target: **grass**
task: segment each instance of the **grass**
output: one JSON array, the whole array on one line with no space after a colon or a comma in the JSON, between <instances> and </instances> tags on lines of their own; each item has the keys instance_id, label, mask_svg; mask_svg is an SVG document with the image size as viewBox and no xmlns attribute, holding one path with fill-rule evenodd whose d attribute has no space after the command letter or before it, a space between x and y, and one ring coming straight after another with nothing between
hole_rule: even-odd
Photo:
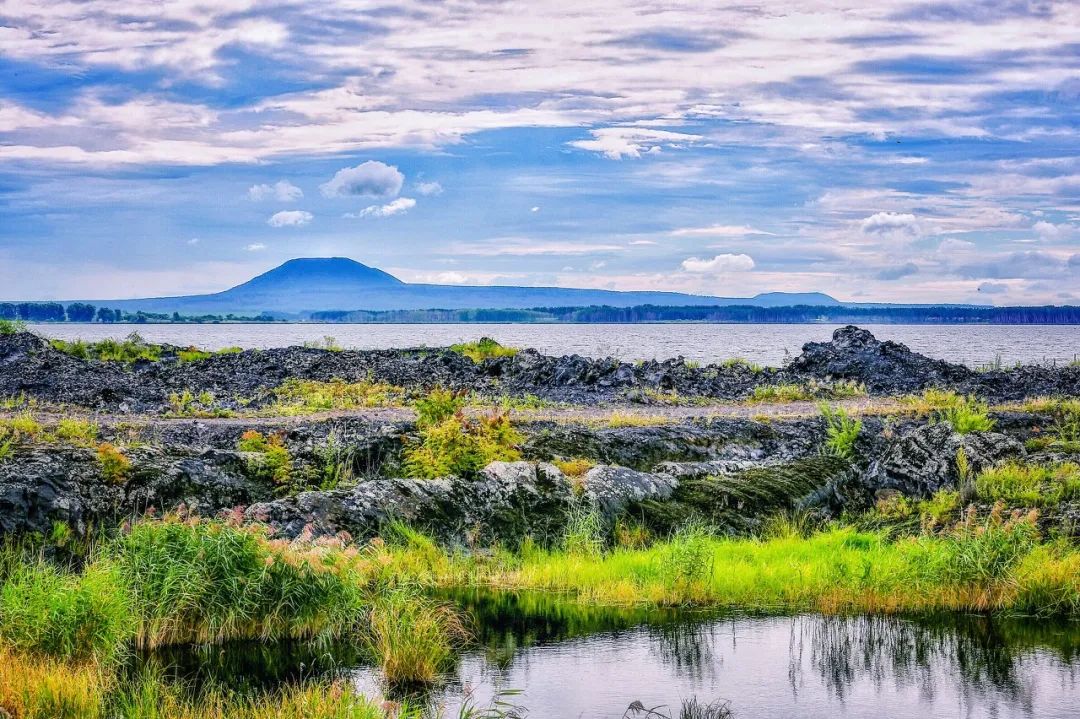
<instances>
[{"instance_id":1,"label":"grass","mask_svg":"<svg viewBox=\"0 0 1080 719\"><path fill-rule=\"evenodd\" d=\"M1080 552L1063 542L1039 543L1032 515L1005 516L998 509L981 519L968 514L965 521L941 533L891 541L882 532L862 532L849 527L833 527L811 534L755 539L720 538L699 532L656 543L645 549L618 549L596 552L533 549L528 554L490 557L446 555L438 562L427 560L421 572L429 583L447 586L480 585L509 590L557 591L581 603L609 605L639 604L657 606L718 605L764 610L841 612L1000 611L1046 615L1076 613L1080 608Z\"/></svg>"},{"instance_id":2,"label":"grass","mask_svg":"<svg viewBox=\"0 0 1080 719\"><path fill-rule=\"evenodd\" d=\"M51 347L61 352L82 359L114 362L133 363L139 361L148 361L155 362L160 360L163 350L161 345L148 343L136 332L132 332L124 340L106 339L96 342L89 343L80 339L69 341L58 339L50 340Z\"/></svg>"},{"instance_id":3,"label":"grass","mask_svg":"<svg viewBox=\"0 0 1080 719\"><path fill-rule=\"evenodd\" d=\"M208 391L203 391L196 395L186 388L181 392L171 392L168 398L169 410L165 413L167 417L202 418L216 418L232 416L233 412L229 409L217 406L217 400L214 394Z\"/></svg>"},{"instance_id":4,"label":"grass","mask_svg":"<svg viewBox=\"0 0 1080 719\"><path fill-rule=\"evenodd\" d=\"M572 479L584 477L587 472L594 467L596 463L592 460L585 458L570 458L568 459L555 459L551 461L563 474Z\"/></svg>"},{"instance_id":5,"label":"grass","mask_svg":"<svg viewBox=\"0 0 1080 719\"><path fill-rule=\"evenodd\" d=\"M447 390L437 389L413 403L417 416L418 439L410 443L404 454L404 470L409 477L434 478L452 475L465 476L474 475L491 462L520 460L521 455L517 448L523 440L505 412L495 412L475 418L466 416L463 411L465 395Z\"/></svg>"},{"instance_id":6,"label":"grass","mask_svg":"<svg viewBox=\"0 0 1080 719\"><path fill-rule=\"evenodd\" d=\"M475 363L479 363L485 360L501 357L512 357L518 354L520 349L511 347L505 347L490 337L483 337L476 341L455 344L450 346L451 351L469 358Z\"/></svg>"},{"instance_id":7,"label":"grass","mask_svg":"<svg viewBox=\"0 0 1080 719\"><path fill-rule=\"evenodd\" d=\"M24 321L8 319L0 319L0 336L7 335L12 335L27 331L27 325Z\"/></svg>"},{"instance_id":8,"label":"grass","mask_svg":"<svg viewBox=\"0 0 1080 719\"><path fill-rule=\"evenodd\" d=\"M1027 412L1051 414L1054 423L1040 436L1031 438L1027 443L1028 450L1049 450L1073 454L1080 453L1080 398L1035 398L1024 403L1023 408Z\"/></svg>"},{"instance_id":9,"label":"grass","mask_svg":"<svg viewBox=\"0 0 1080 719\"><path fill-rule=\"evenodd\" d=\"M672 419L663 415L649 415L618 411L614 411L605 419L599 420L599 424L612 429L632 427L637 427L654 426L673 423Z\"/></svg>"},{"instance_id":10,"label":"grass","mask_svg":"<svg viewBox=\"0 0 1080 719\"><path fill-rule=\"evenodd\" d=\"M313 380L290 379L273 390L274 401L268 411L278 416L298 415L324 411L337 411L367 408L401 406L406 392L403 388L386 383L367 381L349 383L337 378L326 382Z\"/></svg>"},{"instance_id":11,"label":"grass","mask_svg":"<svg viewBox=\"0 0 1080 719\"><path fill-rule=\"evenodd\" d=\"M987 432L993 429L996 422L988 416L988 404L972 396L964 397L956 395L949 402L933 414L933 421L949 423L958 434L967 434L973 432Z\"/></svg>"},{"instance_id":12,"label":"grass","mask_svg":"<svg viewBox=\"0 0 1080 719\"><path fill-rule=\"evenodd\" d=\"M77 445L88 446L96 442L99 429L97 424L89 420L78 418L61 418L56 425L52 432L58 440Z\"/></svg>"},{"instance_id":13,"label":"grass","mask_svg":"<svg viewBox=\"0 0 1080 719\"><path fill-rule=\"evenodd\" d=\"M862 428L862 421L851 417L843 408L836 408L824 403L820 405L821 413L826 425L826 439L823 450L826 454L850 460L854 455L854 447Z\"/></svg>"},{"instance_id":14,"label":"grass","mask_svg":"<svg viewBox=\"0 0 1080 719\"><path fill-rule=\"evenodd\" d=\"M745 368L754 373L759 373L763 371L763 367L757 363L753 363L746 359L741 357L734 357L725 360L720 363L721 367L728 369Z\"/></svg>"},{"instance_id":15,"label":"grass","mask_svg":"<svg viewBox=\"0 0 1080 719\"><path fill-rule=\"evenodd\" d=\"M403 685L432 683L450 665L455 653L455 645L464 641L468 635L461 617L450 605L432 600L410 589L396 589L377 599L371 608L366 636L370 652L379 659L383 675L391 684Z\"/></svg>"},{"instance_id":16,"label":"grass","mask_svg":"<svg viewBox=\"0 0 1080 719\"><path fill-rule=\"evenodd\" d=\"M817 399L846 399L868 396L865 386L860 383L850 380L819 381L812 380L806 384L788 383L761 385L755 387L748 401L756 403L771 403L809 401Z\"/></svg>"},{"instance_id":17,"label":"grass","mask_svg":"<svg viewBox=\"0 0 1080 719\"><path fill-rule=\"evenodd\" d=\"M338 343L335 337L329 335L325 335L320 340L306 341L302 344L304 348L313 349L318 349L328 351L339 352L343 351L343 347Z\"/></svg>"},{"instance_id":18,"label":"grass","mask_svg":"<svg viewBox=\"0 0 1080 719\"><path fill-rule=\"evenodd\" d=\"M986 469L979 473L975 480L976 491L979 498L989 502L1002 501L1012 506L1038 507L1054 505L1064 501L1080 500L1080 465L1070 462L1053 465L1027 464L1009 462L1004 464Z\"/></svg>"}]
</instances>

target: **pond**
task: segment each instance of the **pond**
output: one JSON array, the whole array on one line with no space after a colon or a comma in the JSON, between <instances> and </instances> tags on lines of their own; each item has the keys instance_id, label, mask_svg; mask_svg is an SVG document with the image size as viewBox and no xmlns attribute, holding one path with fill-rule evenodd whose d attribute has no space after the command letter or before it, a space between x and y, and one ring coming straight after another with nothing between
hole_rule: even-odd
<instances>
[{"instance_id":1,"label":"pond","mask_svg":"<svg viewBox=\"0 0 1080 719\"><path fill-rule=\"evenodd\" d=\"M472 593L453 597L474 617L475 639L440 686L411 699L431 707L432 716L456 717L465 695L483 706L500 688L522 691L510 701L525 707L531 719L621 718L634 700L677 717L682 700L696 698L704 704L725 700L737 719L880 717L922 719L948 717L1076 717L1080 665L1080 624L956 615L915 618L871 616L768 616L697 611L616 610L567 604L549 596ZM346 675L370 696L385 693L377 673L358 652L338 646L319 650L307 646L234 644L222 647L157 655L179 676L237 688L252 688L329 673Z\"/></svg>"}]
</instances>

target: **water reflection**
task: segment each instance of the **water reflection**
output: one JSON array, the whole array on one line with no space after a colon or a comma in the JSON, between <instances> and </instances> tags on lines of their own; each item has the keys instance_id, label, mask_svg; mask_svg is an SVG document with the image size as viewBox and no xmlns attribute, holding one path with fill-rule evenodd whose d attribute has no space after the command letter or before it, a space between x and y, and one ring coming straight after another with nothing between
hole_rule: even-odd
<instances>
[{"instance_id":1,"label":"water reflection","mask_svg":"<svg viewBox=\"0 0 1080 719\"><path fill-rule=\"evenodd\" d=\"M881 617L774 616L581 607L548 595L471 592L452 596L474 616L475 640L443 685L416 699L430 706L432 716L455 716L465 693L481 704L501 688L520 688L531 717L620 717L632 701L677 708L683 698L729 699L738 718L869 716L925 718L932 716L1062 717L1072 715L1080 634L1077 624L953 615L915 618ZM354 649L339 646L317 650L301 645L239 645L162 656L174 666L174 675L254 690L282 681L345 672L366 692L382 691L377 674Z\"/></svg>"}]
</instances>

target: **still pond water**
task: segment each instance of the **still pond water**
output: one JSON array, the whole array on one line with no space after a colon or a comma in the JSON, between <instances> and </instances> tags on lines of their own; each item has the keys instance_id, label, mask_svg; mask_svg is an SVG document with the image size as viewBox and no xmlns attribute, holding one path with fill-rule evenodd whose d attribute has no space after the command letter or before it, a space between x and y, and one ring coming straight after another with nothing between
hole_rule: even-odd
<instances>
[{"instance_id":1,"label":"still pond water","mask_svg":"<svg viewBox=\"0 0 1080 719\"><path fill-rule=\"evenodd\" d=\"M52 338L93 340L123 336L135 328L147 341L213 349L231 346L262 348L289 346L333 336L342 347L363 349L444 346L489 335L508 346L533 347L548 355L577 354L594 357L614 356L624 360L657 359L679 356L706 363L738 356L763 365L779 365L789 356L798 354L804 342L829 340L836 324L566 324L548 325L512 324L261 324L111 326L106 324L35 324L32 329ZM895 340L930 356L968 364L1070 362L1080 356L1080 326L934 325L863 325L881 339Z\"/></svg>"},{"instance_id":2,"label":"still pond water","mask_svg":"<svg viewBox=\"0 0 1080 719\"><path fill-rule=\"evenodd\" d=\"M414 699L431 708L432 716L455 717L466 693L483 706L499 688L523 691L511 700L527 709L529 719L619 719L635 699L677 717L682 700L695 697L704 704L725 699L736 719L831 719L838 717L913 719L1037 717L1051 719L1080 716L1080 625L955 615L923 618L728 615L572 607L538 595L477 595L456 597L477 621L475 647L463 653L441 687ZM201 678L236 687L253 687L330 672L346 675L372 697L383 692L377 675L360 656L343 649L316 651L299 647L238 645L192 654L162 656L186 679Z\"/></svg>"}]
</instances>

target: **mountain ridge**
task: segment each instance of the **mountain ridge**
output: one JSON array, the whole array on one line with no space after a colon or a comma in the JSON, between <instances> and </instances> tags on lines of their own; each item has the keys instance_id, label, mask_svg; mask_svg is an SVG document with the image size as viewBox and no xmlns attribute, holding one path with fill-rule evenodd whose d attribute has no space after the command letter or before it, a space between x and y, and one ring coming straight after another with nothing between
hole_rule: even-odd
<instances>
[{"instance_id":1,"label":"mountain ridge","mask_svg":"<svg viewBox=\"0 0 1080 719\"><path fill-rule=\"evenodd\" d=\"M97 304L131 311L160 312L187 314L251 314L266 313L295 316L327 311L453 309L516 309L576 305L603 305L625 307L649 304L665 306L684 305L722 306L737 304L759 306L810 305L835 306L842 303L824 293L763 293L749 298L725 297L668 291L625 291L554 287L535 287L504 285L443 285L405 282L384 271L345 257L294 258L245 282L217 293L122 300L88 300Z\"/></svg>"}]
</instances>

